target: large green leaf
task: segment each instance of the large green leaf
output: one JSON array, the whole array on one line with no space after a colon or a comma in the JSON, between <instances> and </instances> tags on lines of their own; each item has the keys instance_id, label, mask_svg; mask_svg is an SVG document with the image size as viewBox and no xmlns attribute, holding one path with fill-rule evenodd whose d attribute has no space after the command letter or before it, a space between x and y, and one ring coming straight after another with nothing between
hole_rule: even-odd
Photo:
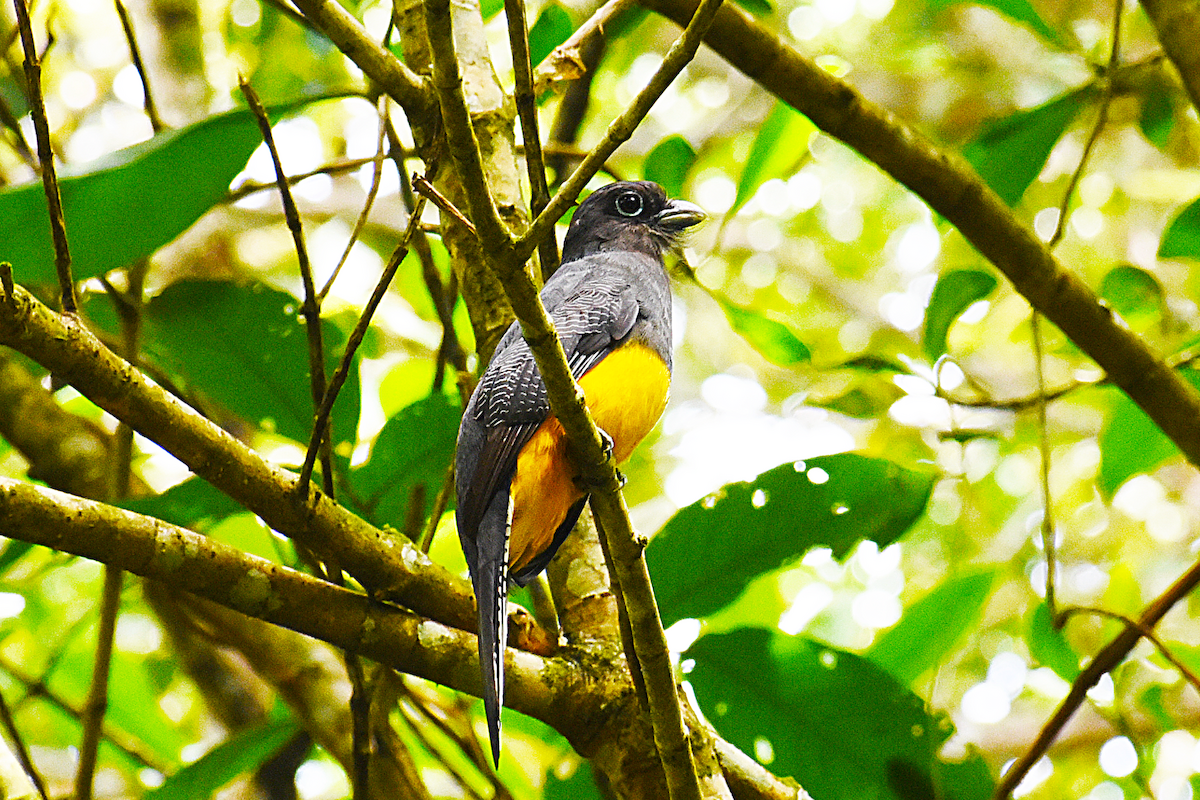
<instances>
[{"instance_id":1,"label":"large green leaf","mask_svg":"<svg viewBox=\"0 0 1200 800\"><path fill-rule=\"evenodd\" d=\"M145 310L146 352L195 390L256 425L262 425L298 442L308 443L314 414L310 385L307 335L298 311L300 302L287 293L259 286L245 287L229 283L197 281L173 284L148 303ZM333 407L333 442L355 442L360 406L357 360ZM323 343L327 358L326 377L331 377L340 358L345 337L336 324L322 320Z\"/></svg>"},{"instance_id":2,"label":"large green leaf","mask_svg":"<svg viewBox=\"0 0 1200 800\"><path fill-rule=\"evenodd\" d=\"M1165 231L1157 254L1160 259L1187 257L1200 259L1200 198L1196 199L1173 219Z\"/></svg>"},{"instance_id":3,"label":"large green leaf","mask_svg":"<svg viewBox=\"0 0 1200 800\"><path fill-rule=\"evenodd\" d=\"M59 183L75 279L94 277L144 259L181 234L225 196L232 180L243 168L262 136L249 110L235 110L180 129L168 131L73 170L64 170ZM42 185L39 181L0 191L0 260L12 262L17 280L29 283L55 282L54 253Z\"/></svg>"},{"instance_id":4,"label":"large green leaf","mask_svg":"<svg viewBox=\"0 0 1200 800\"><path fill-rule=\"evenodd\" d=\"M772 178L785 178L794 169L807 150L809 136L815 129L812 123L783 101L778 102L760 126L738 181L735 200L728 213L732 216L749 200L763 183Z\"/></svg>"},{"instance_id":5,"label":"large green leaf","mask_svg":"<svg viewBox=\"0 0 1200 800\"><path fill-rule=\"evenodd\" d=\"M269 721L231 736L196 761L182 768L156 788L142 795L145 800L192 800L211 796L223 786L238 777L250 774L280 750L300 729L292 719L274 721Z\"/></svg>"},{"instance_id":6,"label":"large green leaf","mask_svg":"<svg viewBox=\"0 0 1200 800\"><path fill-rule=\"evenodd\" d=\"M1111 498L1124 482L1134 475L1150 471L1169 459L1179 454L1178 448L1134 402L1122 393L1116 395L1110 420L1101 433L1099 439L1101 458L1098 486L1105 496ZM1180 371L1181 376L1200 389L1200 371L1186 369Z\"/></svg>"},{"instance_id":7,"label":"large green leaf","mask_svg":"<svg viewBox=\"0 0 1200 800\"><path fill-rule=\"evenodd\" d=\"M715 294L713 296L721 306L732 328L759 352L766 359L780 366L790 367L809 362L811 355L809 349L792 331L788 326L761 313L741 307Z\"/></svg>"},{"instance_id":8,"label":"large green leaf","mask_svg":"<svg viewBox=\"0 0 1200 800\"><path fill-rule=\"evenodd\" d=\"M752 578L783 565L815 547L827 546L839 558L860 540L869 539L884 547L897 539L920 517L932 490L934 475L910 470L885 460L847 452L781 465L748 482L729 484L718 492L679 511L651 541L645 552L665 626L683 618L707 616L733 601Z\"/></svg>"},{"instance_id":9,"label":"large green leaf","mask_svg":"<svg viewBox=\"0 0 1200 800\"><path fill-rule=\"evenodd\" d=\"M643 178L661 184L668 196L675 197L682 195L686 178L697 157L695 149L682 136L674 135L664 139L655 146L646 157L643 164Z\"/></svg>"},{"instance_id":10,"label":"large green leaf","mask_svg":"<svg viewBox=\"0 0 1200 800\"><path fill-rule=\"evenodd\" d=\"M881 635L867 653L869 659L887 671L900 682L907 685L943 660L964 634L975 626L990 594L997 575L995 568L972 571L947 579L906 610L898 624Z\"/></svg>"},{"instance_id":11,"label":"large green leaf","mask_svg":"<svg viewBox=\"0 0 1200 800\"><path fill-rule=\"evenodd\" d=\"M1084 87L1059 96L1038 107L1017 112L992 124L973 142L965 148L964 154L986 183L1009 205L1015 205L1041 171L1052 149L1094 94L1092 87Z\"/></svg>"},{"instance_id":12,"label":"large green leaf","mask_svg":"<svg viewBox=\"0 0 1200 800\"><path fill-rule=\"evenodd\" d=\"M998 284L996 277L988 272L977 270L952 270L940 276L931 296L926 312L923 339L924 349L930 361L935 361L947 351L947 339L949 330L954 321L969 307L976 302L985 298L994 291Z\"/></svg>"},{"instance_id":13,"label":"large green leaf","mask_svg":"<svg viewBox=\"0 0 1200 800\"><path fill-rule=\"evenodd\" d=\"M403 409L389 419L374 442L369 459L349 475L354 497L365 506L361 510L370 520L380 525L389 524L399 527L404 522L413 488L422 484L426 491L426 502L429 506L444 482L446 471L453 457L461 412L458 401L438 391Z\"/></svg>"},{"instance_id":14,"label":"large green leaf","mask_svg":"<svg viewBox=\"0 0 1200 800\"><path fill-rule=\"evenodd\" d=\"M696 662L688 677L703 712L725 738L748 753L770 752L769 768L778 775L794 777L813 797L828 800L943 798L950 800L985 800L991 788L976 766L972 781L945 780L961 773L943 771L935 754L953 731L947 720L931 716L921 699L868 659L806 639L761 629L744 629L700 638L685 655Z\"/></svg>"},{"instance_id":15,"label":"large green leaf","mask_svg":"<svg viewBox=\"0 0 1200 800\"><path fill-rule=\"evenodd\" d=\"M1046 23L1027 0L973 0L974 4L991 8L1018 23L1025 25L1048 42L1061 49L1067 49L1068 45L1058 33ZM968 0L930 0L930 8L935 9L945 8L962 4Z\"/></svg>"}]
</instances>

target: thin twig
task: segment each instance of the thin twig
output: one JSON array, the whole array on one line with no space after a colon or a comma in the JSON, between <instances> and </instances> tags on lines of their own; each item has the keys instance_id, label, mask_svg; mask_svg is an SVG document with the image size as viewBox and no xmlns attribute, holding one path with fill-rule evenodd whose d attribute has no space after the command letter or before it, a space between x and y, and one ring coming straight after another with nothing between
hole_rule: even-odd
<instances>
[{"instance_id":1,"label":"thin twig","mask_svg":"<svg viewBox=\"0 0 1200 800\"><path fill-rule=\"evenodd\" d=\"M358 216L354 227L340 258L325 284L318 294L318 304L323 303L337 277L345 264L367 221L381 185L382 166L387 154L384 147L388 98L384 97L379 100L380 121L376 154L370 161L373 165L372 180L363 206Z\"/></svg>"},{"instance_id":2,"label":"thin twig","mask_svg":"<svg viewBox=\"0 0 1200 800\"><path fill-rule=\"evenodd\" d=\"M144 98L143 107L155 133L162 131L165 127L158 113L152 94L148 77L134 31L132 20L122 0L113 0L123 28L130 52L132 62L139 76L142 85Z\"/></svg>"},{"instance_id":3,"label":"thin twig","mask_svg":"<svg viewBox=\"0 0 1200 800\"><path fill-rule=\"evenodd\" d=\"M528 30L524 0L504 0L515 80L514 96L521 128L528 177L531 190L531 212L535 216L545 208L549 201L549 191L541 147L529 49ZM555 237L547 236L542 239L538 249L543 281L548 279L558 267L558 249Z\"/></svg>"},{"instance_id":4,"label":"thin twig","mask_svg":"<svg viewBox=\"0 0 1200 800\"><path fill-rule=\"evenodd\" d=\"M288 185L293 186L311 177L318 175L338 175L354 171L375 160L375 156L367 158L350 159L327 164L307 172L287 176ZM224 202L232 203L258 192L279 189L276 181L268 183L247 180L225 197Z\"/></svg>"},{"instance_id":5,"label":"thin twig","mask_svg":"<svg viewBox=\"0 0 1200 800\"><path fill-rule=\"evenodd\" d=\"M451 216L474 235L479 235L475 225L447 198L425 177L414 174L412 178L413 187L418 193L427 198L443 212Z\"/></svg>"},{"instance_id":6,"label":"thin twig","mask_svg":"<svg viewBox=\"0 0 1200 800\"><path fill-rule=\"evenodd\" d=\"M1064 618L1077 615L1087 614L1106 617L1117 621L1129 628L1136 630L1142 637L1153 643L1166 660L1175 667L1189 684L1200 694L1200 678L1185 663L1172 653L1169 647L1152 630L1126 615L1100 608L1090 607L1069 607L1063 609L1062 614Z\"/></svg>"},{"instance_id":7,"label":"thin twig","mask_svg":"<svg viewBox=\"0 0 1200 800\"><path fill-rule=\"evenodd\" d=\"M35 131L39 160L55 252L55 265L59 283L62 312L70 314L77 314L77 303L71 269L71 261L63 212L54 161L54 156L41 85L41 71L40 60L33 37L32 26L25 0L13 0L17 15L21 41L25 57L24 65L30 109Z\"/></svg>"},{"instance_id":8,"label":"thin twig","mask_svg":"<svg viewBox=\"0 0 1200 800\"><path fill-rule=\"evenodd\" d=\"M1027 751L1017 759L1001 778L993 795L996 800L1005 800L1026 776L1031 768L1047 751L1061 730L1084 702L1088 691L1097 684L1101 677L1109 672L1124 660L1142 637L1141 630L1152 630L1167 612L1191 593L1200 583L1200 561L1190 567L1176 582L1144 609L1138 618L1136 627L1127 627L1099 652L1074 681L1068 694L1044 726Z\"/></svg>"},{"instance_id":9,"label":"thin twig","mask_svg":"<svg viewBox=\"0 0 1200 800\"><path fill-rule=\"evenodd\" d=\"M568 209L588 182L617 148L629 138L659 98L693 57L721 5L722 0L702 0L679 39L673 44L656 73L624 112L610 124L605 136L562 185L546 208L534 220L526 231L514 244L515 253L522 262L553 229L558 220Z\"/></svg>"},{"instance_id":10,"label":"thin twig","mask_svg":"<svg viewBox=\"0 0 1200 800\"><path fill-rule=\"evenodd\" d=\"M364 336L374 314L396 272L407 253L409 241L417 228L424 205L423 198L412 211L408 227L388 262L347 343L340 363L329 382L317 413L312 438L309 443L307 455L296 486L300 497L308 497L308 484L314 465L318 442L316 433L324 427L337 396L348 375L355 354Z\"/></svg>"},{"instance_id":11,"label":"thin twig","mask_svg":"<svg viewBox=\"0 0 1200 800\"><path fill-rule=\"evenodd\" d=\"M301 221L274 141L269 118L257 94L243 76L239 76L239 85L256 119L273 162L287 225L292 235L304 290L302 312L305 320L309 355L310 385L315 417L326 389L323 337L321 329L320 306L317 296L311 266L304 239ZM330 429L327 417L317 420L313 434L322 462L322 483L325 493L332 498L335 490ZM305 480L301 491L307 495L308 486Z\"/></svg>"},{"instance_id":12,"label":"thin twig","mask_svg":"<svg viewBox=\"0 0 1200 800\"><path fill-rule=\"evenodd\" d=\"M428 554L439 523L445 511L454 488L454 482L455 470L453 461L447 468L445 477L437 495L423 531L417 544L419 549Z\"/></svg>"},{"instance_id":13,"label":"thin twig","mask_svg":"<svg viewBox=\"0 0 1200 800\"><path fill-rule=\"evenodd\" d=\"M605 26L619 14L636 5L636 0L608 0L565 41L554 49L537 67L534 74L534 94L540 94L554 82L564 79L575 79L587 70L586 59L583 55L591 43L603 36Z\"/></svg>"},{"instance_id":14,"label":"thin twig","mask_svg":"<svg viewBox=\"0 0 1200 800\"><path fill-rule=\"evenodd\" d=\"M108 705L108 688L116 625L120 602L120 596L124 572L119 567L108 565L105 569L96 650L89 692L81 719L83 730L79 747L79 759L75 782L74 797L78 800L91 800L99 746L102 736L104 719Z\"/></svg>"},{"instance_id":15,"label":"thin twig","mask_svg":"<svg viewBox=\"0 0 1200 800\"><path fill-rule=\"evenodd\" d=\"M34 785L42 800L49 800L45 784L30 756L28 749L20 732L16 725L10 709L1 692L0 695L0 719L8 736L9 741L13 743L18 758L25 772Z\"/></svg>"}]
</instances>

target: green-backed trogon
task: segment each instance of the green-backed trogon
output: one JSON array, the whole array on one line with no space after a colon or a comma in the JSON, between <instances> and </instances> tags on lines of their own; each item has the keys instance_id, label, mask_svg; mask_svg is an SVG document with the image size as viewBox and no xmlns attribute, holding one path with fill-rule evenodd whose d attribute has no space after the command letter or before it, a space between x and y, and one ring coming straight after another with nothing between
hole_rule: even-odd
<instances>
[{"instance_id":1,"label":"green-backed trogon","mask_svg":"<svg viewBox=\"0 0 1200 800\"><path fill-rule=\"evenodd\" d=\"M458 437L456 463L457 525L477 600L483 694L493 757L498 764L500 748L500 710L504 694L504 653L507 637L507 590L510 582L523 587L544 569L577 520L588 496L568 458L564 430L550 412L546 389L518 323L514 322L504 335L465 410ZM705 218L699 206L668 198L660 186L649 182L616 182L597 190L578 207L564 239L561 264L540 294L597 426L610 438L616 461L622 462L655 425L666 405L671 369L671 294L662 255L676 246L680 232Z\"/></svg>"}]
</instances>

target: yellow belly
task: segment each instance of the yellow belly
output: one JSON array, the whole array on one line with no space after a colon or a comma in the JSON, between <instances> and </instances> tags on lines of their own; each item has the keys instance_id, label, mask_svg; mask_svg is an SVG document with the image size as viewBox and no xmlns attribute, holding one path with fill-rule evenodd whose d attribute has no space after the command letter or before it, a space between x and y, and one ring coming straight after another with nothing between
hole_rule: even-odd
<instances>
[{"instance_id":1,"label":"yellow belly","mask_svg":"<svg viewBox=\"0 0 1200 800\"><path fill-rule=\"evenodd\" d=\"M511 486L513 518L509 549L509 569L520 569L551 545L554 533L564 520L570 507L585 495L574 482L576 473L567 456L564 430L554 416L546 420L520 452ZM660 357L644 345L627 345L610 354L579 380L588 407L597 425L612 438L615 458L619 462L625 461L637 445L653 428L666 406L670 375Z\"/></svg>"}]
</instances>

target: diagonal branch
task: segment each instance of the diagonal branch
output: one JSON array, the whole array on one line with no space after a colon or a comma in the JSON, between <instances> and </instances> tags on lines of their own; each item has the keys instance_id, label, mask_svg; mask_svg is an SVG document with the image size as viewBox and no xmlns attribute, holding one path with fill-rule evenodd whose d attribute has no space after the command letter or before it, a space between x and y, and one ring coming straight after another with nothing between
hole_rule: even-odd
<instances>
[{"instance_id":1,"label":"diagonal branch","mask_svg":"<svg viewBox=\"0 0 1200 800\"><path fill-rule=\"evenodd\" d=\"M1165 52L1178 71L1195 108L1200 109L1200 24L1200 4L1194 0L1144 0L1141 4L1154 27Z\"/></svg>"},{"instance_id":2,"label":"diagonal branch","mask_svg":"<svg viewBox=\"0 0 1200 800\"><path fill-rule=\"evenodd\" d=\"M522 261L529 256L543 238L551 234L556 223L570 207L589 180L602 168L605 162L620 145L627 141L658 99L692 59L722 6L722 0L701 0L683 18L684 32L672 46L654 75L625 111L610 124L605 136L591 151L559 189L546 208L537 216L523 236L516 242L516 250Z\"/></svg>"},{"instance_id":3,"label":"diagonal branch","mask_svg":"<svg viewBox=\"0 0 1200 800\"><path fill-rule=\"evenodd\" d=\"M75 318L56 314L18 285L8 297L0 297L0 342L32 358L78 389L93 402L161 446L218 489L261 517L268 525L342 567L370 590L438 621L465 631L475 631L475 605L469 582L433 563L404 538L383 533L316 491L308 499L295 497L296 475L270 463L117 357ZM510 615L510 635L520 648L552 653L555 645L525 611Z\"/></svg>"},{"instance_id":4,"label":"diagonal branch","mask_svg":"<svg viewBox=\"0 0 1200 800\"><path fill-rule=\"evenodd\" d=\"M193 532L150 517L12 479L0 478L0 534L103 562L141 576L162 581L242 613L312 636L407 672L476 695L481 690L473 656L476 647L474 635L442 625L361 594L246 553ZM553 670L542 656L520 652L510 657L512 703L515 708L541 719L551 719L562 688L581 679L579 666L556 658ZM553 673L553 685L545 681Z\"/></svg>"},{"instance_id":5,"label":"diagonal branch","mask_svg":"<svg viewBox=\"0 0 1200 800\"><path fill-rule=\"evenodd\" d=\"M737 7L729 3L720 10L706 40L726 60L813 121L822 130L850 146L914 192L949 221L1014 284L1015 289L1108 373L1109 378L1143 409L1194 465L1200 465L1200 394L1135 334L1121 325L1081 279L1061 265L1037 237L963 160L939 148L915 129L861 95L852 85L820 68ZM642 4L683 24L696 6L696 0L641 0Z\"/></svg>"},{"instance_id":6,"label":"diagonal branch","mask_svg":"<svg viewBox=\"0 0 1200 800\"><path fill-rule=\"evenodd\" d=\"M466 195L470 217L477 230L484 252L496 259L502 258L511 248L511 237L499 215L486 179L483 162L463 87L453 32L450 0L426 0L424 7L433 67L433 84L440 103L448 148Z\"/></svg>"},{"instance_id":7,"label":"diagonal branch","mask_svg":"<svg viewBox=\"0 0 1200 800\"><path fill-rule=\"evenodd\" d=\"M354 17L334 0L295 0L295 4L308 19L314 24L377 85L398 103L413 120L422 119L434 109L436 100L425 79L415 73L394 55L371 37Z\"/></svg>"}]
</instances>

